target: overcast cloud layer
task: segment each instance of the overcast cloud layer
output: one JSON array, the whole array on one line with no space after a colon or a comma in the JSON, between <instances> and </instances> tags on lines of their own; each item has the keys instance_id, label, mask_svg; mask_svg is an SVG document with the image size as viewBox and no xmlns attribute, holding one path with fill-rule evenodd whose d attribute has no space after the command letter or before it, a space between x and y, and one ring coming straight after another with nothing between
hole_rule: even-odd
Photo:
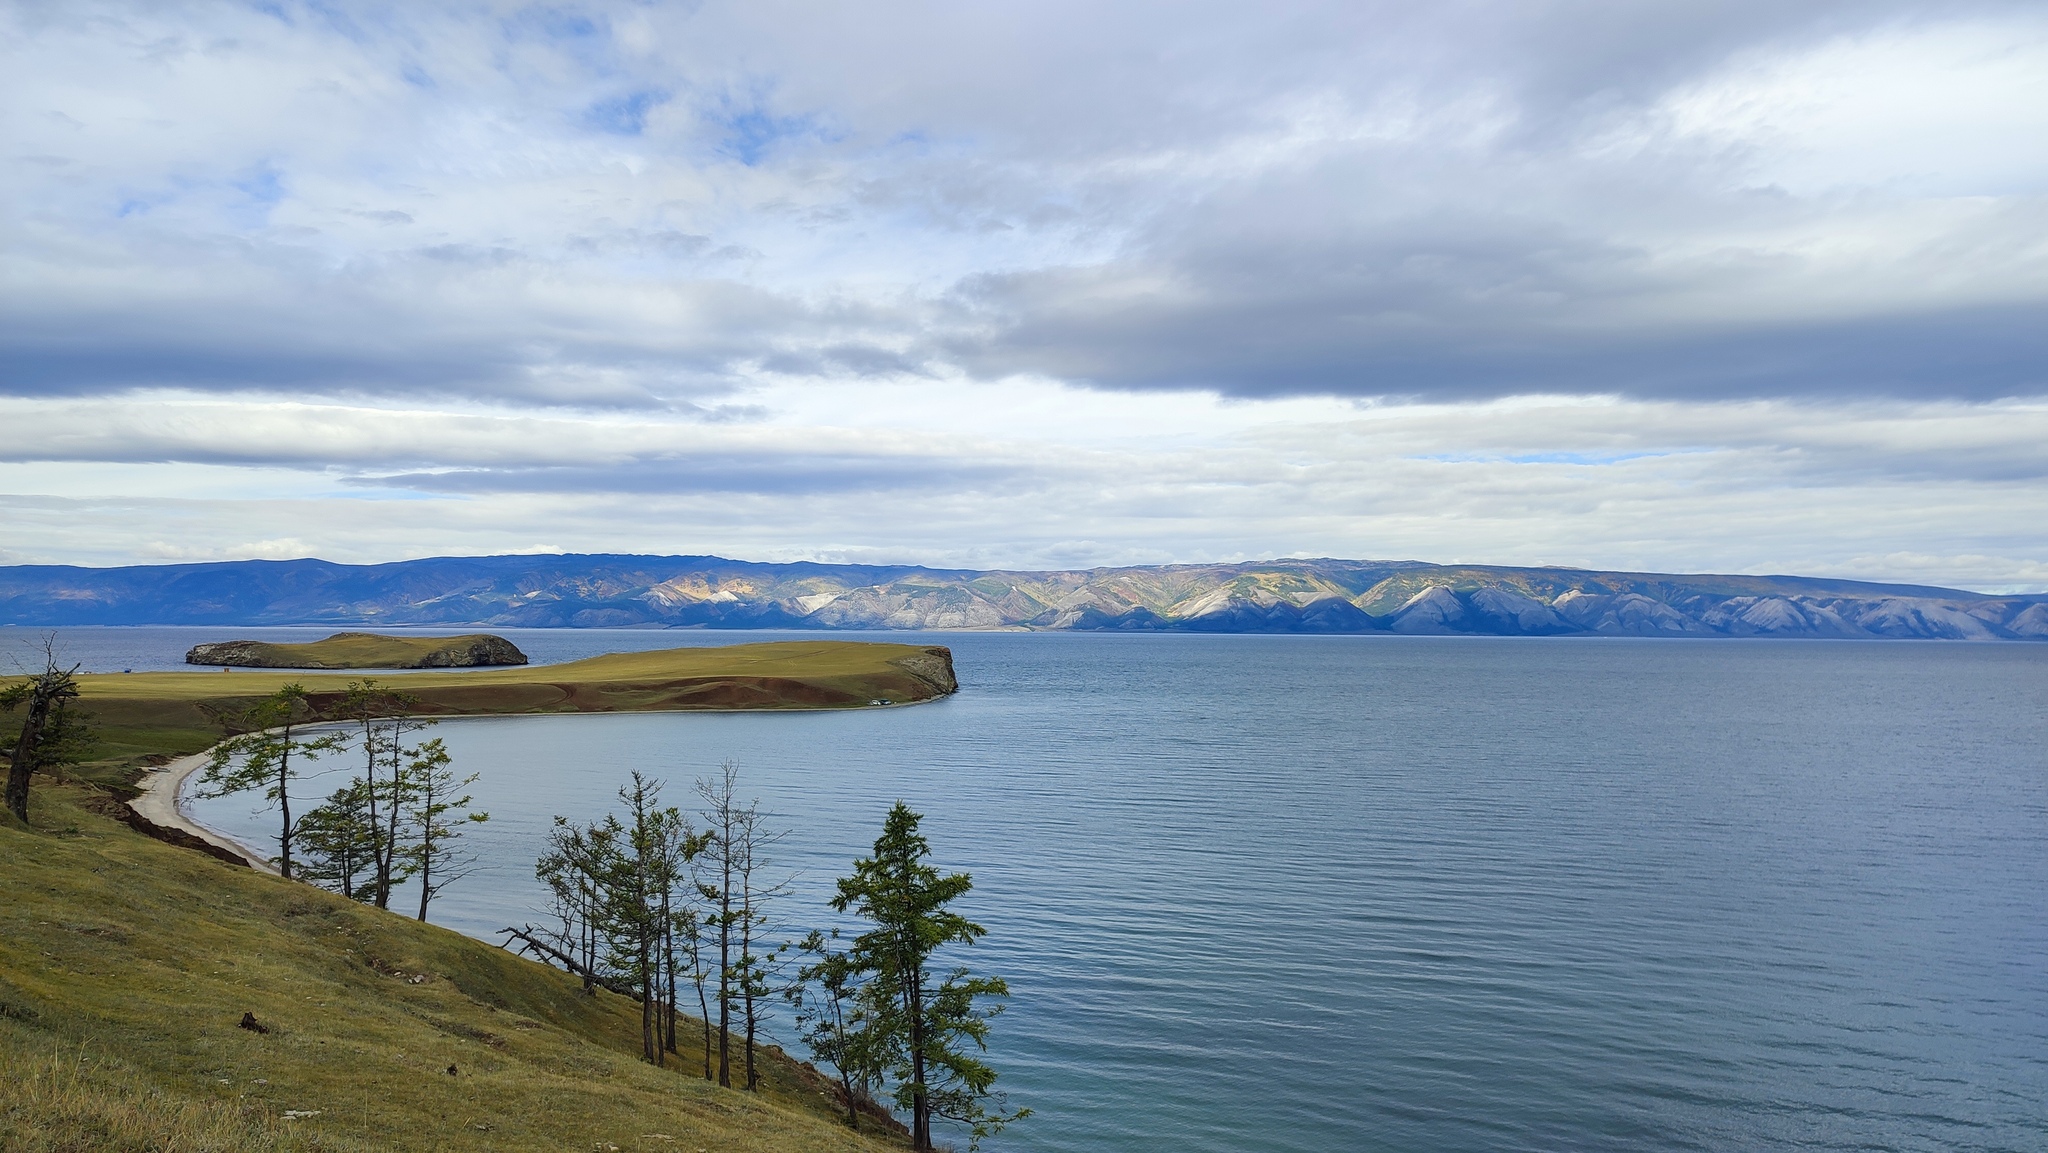
<instances>
[{"instance_id":1,"label":"overcast cloud layer","mask_svg":"<svg viewBox=\"0 0 2048 1153\"><path fill-rule=\"evenodd\" d=\"M0 562L320 555L347 561L531 548L1025 566L1323 555L1831 574L2022 590L2048 587L2048 19L2039 3L1888 3L776 4L4 4L0 46Z\"/></svg>"}]
</instances>

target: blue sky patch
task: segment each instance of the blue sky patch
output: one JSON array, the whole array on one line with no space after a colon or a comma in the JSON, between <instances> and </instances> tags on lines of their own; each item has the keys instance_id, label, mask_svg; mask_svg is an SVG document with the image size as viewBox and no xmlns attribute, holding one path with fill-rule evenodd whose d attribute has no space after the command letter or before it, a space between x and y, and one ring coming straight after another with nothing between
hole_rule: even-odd
<instances>
[{"instance_id":1,"label":"blue sky patch","mask_svg":"<svg viewBox=\"0 0 2048 1153\"><path fill-rule=\"evenodd\" d=\"M279 173L273 168L266 167L251 175L232 182L232 186L243 193L249 200L266 208L275 205L284 198L285 193L282 187Z\"/></svg>"},{"instance_id":2,"label":"blue sky patch","mask_svg":"<svg viewBox=\"0 0 2048 1153\"><path fill-rule=\"evenodd\" d=\"M777 142L815 134L815 125L811 117L774 117L755 105L740 111L711 115L708 120L723 130L716 148L719 153L733 158L750 167L756 166Z\"/></svg>"},{"instance_id":3,"label":"blue sky patch","mask_svg":"<svg viewBox=\"0 0 2048 1153\"><path fill-rule=\"evenodd\" d=\"M608 100L600 101L590 106L584 114L585 123L599 131L614 135L639 136L644 132L647 114L652 109L668 102L670 94L661 90L646 89Z\"/></svg>"}]
</instances>

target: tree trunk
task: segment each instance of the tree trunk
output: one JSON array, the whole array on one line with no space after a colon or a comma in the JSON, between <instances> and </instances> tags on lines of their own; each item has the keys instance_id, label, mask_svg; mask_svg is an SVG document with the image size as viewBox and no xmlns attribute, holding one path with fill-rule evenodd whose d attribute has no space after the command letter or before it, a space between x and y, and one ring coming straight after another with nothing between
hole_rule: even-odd
<instances>
[{"instance_id":1,"label":"tree trunk","mask_svg":"<svg viewBox=\"0 0 2048 1153\"><path fill-rule=\"evenodd\" d=\"M664 1048L666 1052L678 1053L676 1031L677 1005L677 976L672 911L669 899L665 893L663 904L663 941L662 952L665 981L665 1000L666 1010Z\"/></svg>"},{"instance_id":2,"label":"tree trunk","mask_svg":"<svg viewBox=\"0 0 2048 1153\"><path fill-rule=\"evenodd\" d=\"M719 994L718 1083L723 1087L731 1087L729 1051L730 1046L729 1015L730 1004L731 884L730 849L722 844L722 856L726 858L723 874L724 883L720 895L720 955Z\"/></svg>"},{"instance_id":3,"label":"tree trunk","mask_svg":"<svg viewBox=\"0 0 2048 1153\"><path fill-rule=\"evenodd\" d=\"M423 838L421 849L421 888L420 901L417 919L422 922L426 921L429 901L432 893L431 882L431 870L432 856L431 835Z\"/></svg>"},{"instance_id":4,"label":"tree trunk","mask_svg":"<svg viewBox=\"0 0 2048 1153\"><path fill-rule=\"evenodd\" d=\"M705 987L700 971L695 980L700 1002L700 1011L703 1030L704 1076L707 1081L713 1080L711 1026Z\"/></svg>"},{"instance_id":5,"label":"tree trunk","mask_svg":"<svg viewBox=\"0 0 2048 1153\"><path fill-rule=\"evenodd\" d=\"M647 939L643 934L638 955L641 983L643 1055L646 1060L657 1065L665 1063L656 1038L655 1013L655 981Z\"/></svg>"},{"instance_id":6,"label":"tree trunk","mask_svg":"<svg viewBox=\"0 0 2048 1153\"><path fill-rule=\"evenodd\" d=\"M930 1130L930 1105L925 1086L924 1021L922 1015L922 965L911 968L906 992L909 1009L910 1051L913 1081L913 1119L912 1148L919 1153L928 1153L932 1149Z\"/></svg>"},{"instance_id":7,"label":"tree trunk","mask_svg":"<svg viewBox=\"0 0 2048 1153\"><path fill-rule=\"evenodd\" d=\"M578 878L578 888L582 903L578 940L572 943L571 948L580 949L582 956L583 991L587 996L592 994L595 977L594 943L594 899L588 877L585 873Z\"/></svg>"},{"instance_id":8,"label":"tree trunk","mask_svg":"<svg viewBox=\"0 0 2048 1153\"><path fill-rule=\"evenodd\" d=\"M371 855L367 892L375 903L377 897L379 878L383 870L381 847L379 843L382 833L382 824L377 785L377 745L374 725L366 719L363 723L363 738L366 761L364 781L368 812L370 834L368 847Z\"/></svg>"},{"instance_id":9,"label":"tree trunk","mask_svg":"<svg viewBox=\"0 0 2048 1153\"><path fill-rule=\"evenodd\" d=\"M420 831L419 858L421 870L421 891L417 920L426 922L429 902L433 892L431 881L431 870L435 849L433 844L434 834L434 809L435 797L433 775L431 768L426 774L426 783L419 798L422 821Z\"/></svg>"},{"instance_id":10,"label":"tree trunk","mask_svg":"<svg viewBox=\"0 0 2048 1153\"><path fill-rule=\"evenodd\" d=\"M743 873L742 934L742 950L743 964L746 968L742 990L745 1033L744 1051L745 1071L745 1088L749 1091L758 1091L759 1082L756 1057L756 1040L759 1015L757 1003L757 966L761 963L752 954L754 919L753 896L749 887L750 883Z\"/></svg>"},{"instance_id":11,"label":"tree trunk","mask_svg":"<svg viewBox=\"0 0 2048 1153\"><path fill-rule=\"evenodd\" d=\"M286 879L292 879L291 843L292 825L288 794L289 770L289 759L291 748L291 729L286 725L284 732L284 743L281 751L278 782L282 821L280 840L280 875Z\"/></svg>"},{"instance_id":12,"label":"tree trunk","mask_svg":"<svg viewBox=\"0 0 2048 1153\"><path fill-rule=\"evenodd\" d=\"M392 790L386 818L387 827L382 836L382 851L380 855L375 905L378 909L388 909L394 881L397 830L400 818L401 784L401 733L394 723L391 741Z\"/></svg>"},{"instance_id":13,"label":"tree trunk","mask_svg":"<svg viewBox=\"0 0 2048 1153\"><path fill-rule=\"evenodd\" d=\"M744 1058L745 1062L745 1088L749 1091L758 1091L758 1080L755 1055L756 1020L753 991L750 982L744 992L745 1034Z\"/></svg>"},{"instance_id":14,"label":"tree trunk","mask_svg":"<svg viewBox=\"0 0 2048 1153\"><path fill-rule=\"evenodd\" d=\"M925 1021L922 1011L923 981L923 961L918 952L918 941L905 942L907 958L913 962L905 967L905 996L909 1012L909 1043L913 1081L913 1119L912 1148L917 1153L927 1153L932 1149L930 1129L930 1104L926 1088L925 1057ZM906 890L911 888L910 863L904 862L902 884Z\"/></svg>"},{"instance_id":15,"label":"tree trunk","mask_svg":"<svg viewBox=\"0 0 2048 1153\"><path fill-rule=\"evenodd\" d=\"M31 775L51 704L50 694L45 685L39 683L31 699L22 729L13 750L5 796L6 805L25 825L28 821L28 804Z\"/></svg>"}]
</instances>

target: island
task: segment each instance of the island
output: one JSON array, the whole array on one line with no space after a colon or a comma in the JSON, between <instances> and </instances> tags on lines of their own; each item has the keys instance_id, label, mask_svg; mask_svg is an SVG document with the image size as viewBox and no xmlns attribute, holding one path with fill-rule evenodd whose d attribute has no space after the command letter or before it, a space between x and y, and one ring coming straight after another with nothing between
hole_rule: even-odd
<instances>
[{"instance_id":1,"label":"island","mask_svg":"<svg viewBox=\"0 0 2048 1153\"><path fill-rule=\"evenodd\" d=\"M187 664L229 667L302 669L394 669L455 668L527 665L528 657L508 640L490 633L440 637L412 637L343 631L318 642L287 644L242 640L202 644L189 649L185 659Z\"/></svg>"}]
</instances>

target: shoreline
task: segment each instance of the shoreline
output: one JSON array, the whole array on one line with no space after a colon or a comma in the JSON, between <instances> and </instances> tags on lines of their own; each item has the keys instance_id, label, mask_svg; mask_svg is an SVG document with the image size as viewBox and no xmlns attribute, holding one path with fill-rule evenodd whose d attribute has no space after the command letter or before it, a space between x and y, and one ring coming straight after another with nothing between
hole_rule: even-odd
<instances>
[{"instance_id":1,"label":"shoreline","mask_svg":"<svg viewBox=\"0 0 2048 1153\"><path fill-rule=\"evenodd\" d=\"M149 772L137 784L139 793L125 803L143 821L162 828L174 829L240 858L252 869L275 876L282 875L267 857L252 847L198 822L183 810L178 801L184 782L210 762L212 752L210 748L202 752L179 758Z\"/></svg>"},{"instance_id":2,"label":"shoreline","mask_svg":"<svg viewBox=\"0 0 2048 1153\"><path fill-rule=\"evenodd\" d=\"M416 670L398 681L417 697L413 714L424 720L478 720L510 717L672 712L853 711L928 703L958 692L950 650L942 646L828 640L679 648L600 654L546 669L527 666L453 670ZM338 701L351 672L299 676L296 669L210 674L192 671L133 674L95 674L81 678L82 695L91 700L107 729L149 756L168 753L156 739L187 749L204 740L202 750L172 757L122 781L136 790L122 805L123 815L139 832L273 875L278 873L264 850L199 821L181 802L185 783L210 763L222 740L205 733L221 722L212 700L228 706L295 682L309 684ZM336 719L314 720L315 727L345 727Z\"/></svg>"},{"instance_id":3,"label":"shoreline","mask_svg":"<svg viewBox=\"0 0 2048 1153\"><path fill-rule=\"evenodd\" d=\"M278 868L258 850L221 831L198 822L179 804L183 784L210 761L212 748L176 759L149 770L136 783L137 795L123 803L137 816L149 824L182 832L245 861L255 871L281 877ZM943 696L928 699L832 708L777 710L737 708L615 710L606 712L521 713L477 713L434 716L433 721L505 720L526 717L592 717L678 713L751 713L756 712L869 711L912 707L947 699ZM321 722L320 726L345 727L346 722Z\"/></svg>"}]
</instances>

